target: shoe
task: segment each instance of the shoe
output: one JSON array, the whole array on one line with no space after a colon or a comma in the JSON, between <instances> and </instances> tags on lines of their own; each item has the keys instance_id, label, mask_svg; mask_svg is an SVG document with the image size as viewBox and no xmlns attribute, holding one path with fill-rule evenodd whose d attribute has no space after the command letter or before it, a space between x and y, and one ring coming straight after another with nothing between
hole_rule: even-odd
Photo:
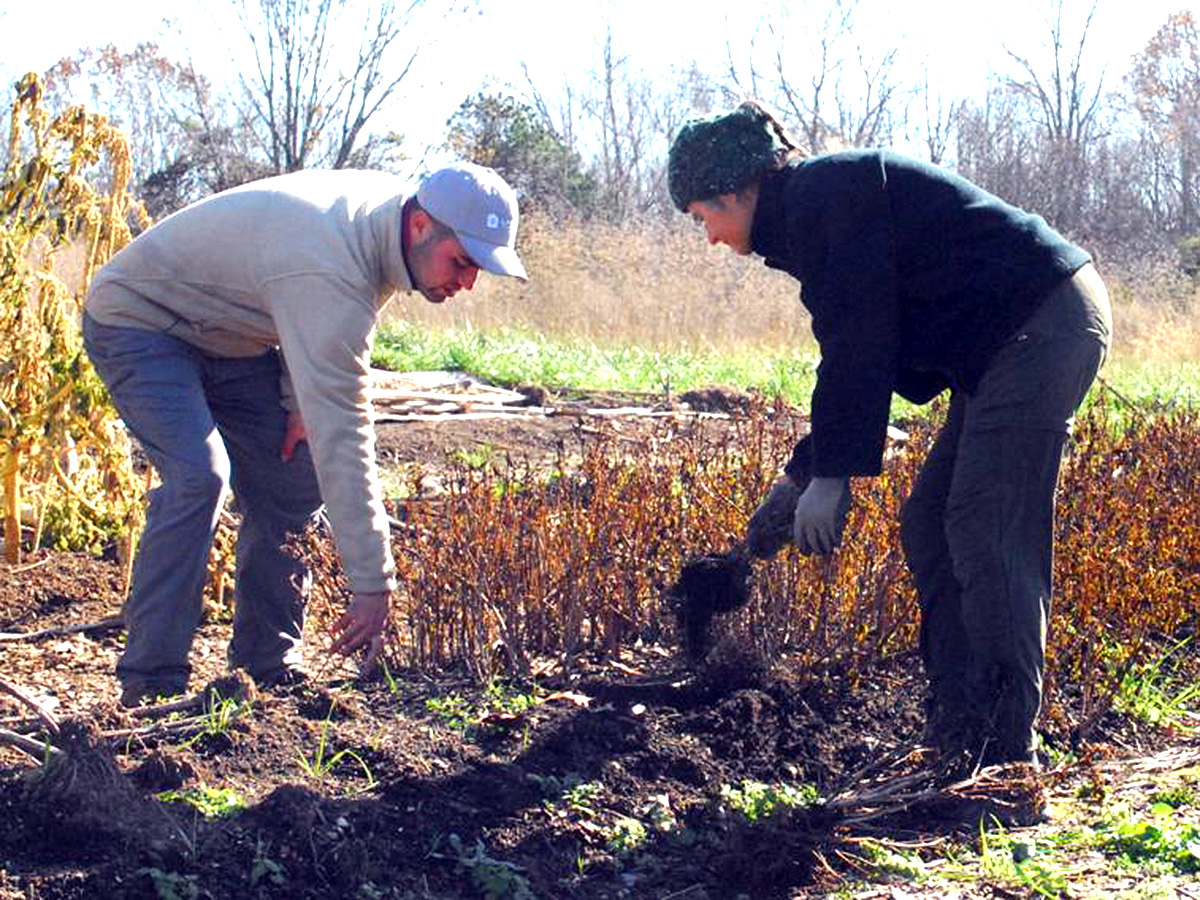
<instances>
[{"instance_id":1,"label":"shoe","mask_svg":"<svg viewBox=\"0 0 1200 900\"><path fill-rule=\"evenodd\" d=\"M152 705L158 700L177 696L186 693L186 683L181 683L174 681L169 682L155 679L139 679L123 682L120 698L120 704L127 709L131 709L147 705Z\"/></svg>"},{"instance_id":2,"label":"shoe","mask_svg":"<svg viewBox=\"0 0 1200 900\"><path fill-rule=\"evenodd\" d=\"M308 674L296 666L281 666L257 675L252 676L257 687L261 689L285 688L296 687L308 682Z\"/></svg>"}]
</instances>

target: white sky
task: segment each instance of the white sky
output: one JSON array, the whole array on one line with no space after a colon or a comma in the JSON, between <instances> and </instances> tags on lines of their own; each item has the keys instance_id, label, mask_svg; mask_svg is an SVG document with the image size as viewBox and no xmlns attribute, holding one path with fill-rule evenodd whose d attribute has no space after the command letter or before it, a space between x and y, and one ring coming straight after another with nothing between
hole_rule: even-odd
<instances>
[{"instance_id":1,"label":"white sky","mask_svg":"<svg viewBox=\"0 0 1200 900\"><path fill-rule=\"evenodd\" d=\"M425 88L392 115L404 119L387 125L408 134L420 133L422 124L436 134L461 101L488 80L524 84L520 63L526 63L540 91L553 100L566 82L583 78L598 62L606 22L611 24L616 48L647 74L661 74L696 59L704 70L718 70L728 30L745 34L765 9L789 8L792 22L801 21L807 7L825 8L826 0L743 0L739 5L725 0L481 0L481 12L446 33L413 82ZM233 6L221 0L121 0L59 0L49 7L27 0L0 0L0 76L7 82L28 69L41 71L83 46L113 43L125 50L140 40L158 40L171 56L192 55L199 69L214 78L236 71L229 59L244 46ZM1004 46L1035 59L1046 59L1044 18L1052 0L908 0L859 0L859 36L865 41L898 46L900 63L915 71L925 64L949 96L980 96L989 71L1009 67ZM1088 42L1087 59L1108 65L1107 86L1116 87L1130 60L1172 12L1198 8L1197 0L1100 0ZM1074 35L1091 0L1066 0L1068 33ZM162 31L164 11L178 19L184 38Z\"/></svg>"}]
</instances>

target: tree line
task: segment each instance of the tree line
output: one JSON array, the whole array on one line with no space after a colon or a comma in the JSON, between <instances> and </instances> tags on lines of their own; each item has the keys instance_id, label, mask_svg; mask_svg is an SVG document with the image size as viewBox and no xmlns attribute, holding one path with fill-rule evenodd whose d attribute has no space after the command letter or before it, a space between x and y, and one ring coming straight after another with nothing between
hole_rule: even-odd
<instances>
[{"instance_id":1,"label":"tree line","mask_svg":"<svg viewBox=\"0 0 1200 900\"><path fill-rule=\"evenodd\" d=\"M982 100L949 96L926 77L915 80L900 68L904 46L870 49L859 38L865 32L859 0L813 0L799 13L786 3L764 14L743 41L728 40L722 58L651 77L605 29L587 73L552 89L529 75L518 85L485 84L464 100L445 126L443 150L497 168L517 189L524 205L550 215L622 221L671 217L665 184L665 150L681 122L753 95L776 109L803 147L814 153L850 147L894 147L953 168L1013 203L1033 209L1104 259L1121 263L1170 254L1191 269L1200 263L1200 36L1193 11L1171 14L1122 72L1091 59L1091 39L1101 1L1043 0L1046 53L1036 58L1008 50L1003 73L992 75ZM260 177L310 167L419 168L421 149L405 134L381 126L409 95L437 39L465 15L484 15L478 1L366 0L351 9L341 0L231 0L245 54L235 82L218 85L188 62L168 58L155 43L83 49L45 72L49 105L63 107L80 98L116 121L131 137L136 192L156 218L208 194Z\"/></svg>"}]
</instances>

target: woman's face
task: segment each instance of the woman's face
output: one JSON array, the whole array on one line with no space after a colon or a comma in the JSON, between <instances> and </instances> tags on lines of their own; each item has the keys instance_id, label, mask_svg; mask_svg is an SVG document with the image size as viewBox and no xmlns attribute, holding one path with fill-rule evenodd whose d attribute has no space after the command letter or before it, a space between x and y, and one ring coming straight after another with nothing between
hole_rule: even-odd
<instances>
[{"instance_id":1,"label":"woman's face","mask_svg":"<svg viewBox=\"0 0 1200 900\"><path fill-rule=\"evenodd\" d=\"M695 221L704 225L710 244L723 243L739 255L751 254L751 234L753 218L757 200L757 190L752 187L739 192L719 195L708 200L694 201L688 205L687 211Z\"/></svg>"}]
</instances>

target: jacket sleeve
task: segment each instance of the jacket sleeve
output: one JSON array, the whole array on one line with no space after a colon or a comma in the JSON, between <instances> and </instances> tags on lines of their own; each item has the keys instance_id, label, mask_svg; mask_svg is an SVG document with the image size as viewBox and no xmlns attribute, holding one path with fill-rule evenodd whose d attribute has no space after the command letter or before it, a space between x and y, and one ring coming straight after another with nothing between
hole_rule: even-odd
<instances>
[{"instance_id":1,"label":"jacket sleeve","mask_svg":"<svg viewBox=\"0 0 1200 900\"><path fill-rule=\"evenodd\" d=\"M801 274L803 302L812 315L812 329L822 354L811 402L814 477L872 475L880 472L899 352L899 317L891 220L885 188L885 172L881 158L874 156L831 168L788 197L789 244L805 248Z\"/></svg>"},{"instance_id":2,"label":"jacket sleeve","mask_svg":"<svg viewBox=\"0 0 1200 900\"><path fill-rule=\"evenodd\" d=\"M376 314L363 287L327 274L306 274L278 279L267 286L270 308L278 330L280 346L304 423L323 499L345 569L356 592L384 592L395 588L394 564L390 549L390 533L377 472L372 408L368 396L370 374L369 355Z\"/></svg>"}]
</instances>

